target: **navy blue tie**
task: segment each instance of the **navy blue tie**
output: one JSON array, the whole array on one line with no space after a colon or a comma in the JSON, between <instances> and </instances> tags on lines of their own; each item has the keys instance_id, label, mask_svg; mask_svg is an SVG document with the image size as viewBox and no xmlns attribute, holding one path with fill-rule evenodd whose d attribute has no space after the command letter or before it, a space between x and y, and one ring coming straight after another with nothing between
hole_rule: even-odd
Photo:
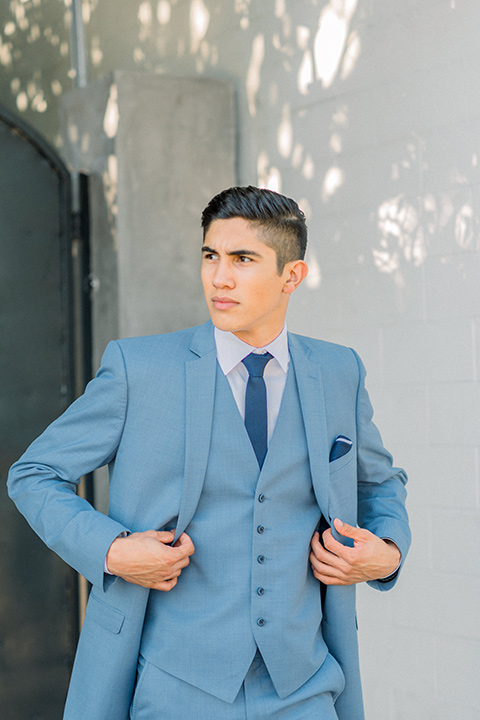
<instances>
[{"instance_id":1,"label":"navy blue tie","mask_svg":"<svg viewBox=\"0 0 480 720\"><path fill-rule=\"evenodd\" d=\"M251 353L242 361L248 372L249 376L246 388L245 407L245 425L259 464L260 468L262 468L267 450L267 411L266 388L263 376L265 367L273 356L269 352L262 354Z\"/></svg>"}]
</instances>

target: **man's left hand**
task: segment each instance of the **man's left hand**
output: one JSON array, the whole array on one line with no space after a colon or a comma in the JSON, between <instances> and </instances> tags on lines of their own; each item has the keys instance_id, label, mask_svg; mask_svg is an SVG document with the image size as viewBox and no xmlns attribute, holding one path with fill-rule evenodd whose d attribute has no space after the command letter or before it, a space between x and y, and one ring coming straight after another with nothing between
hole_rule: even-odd
<instances>
[{"instance_id":1,"label":"man's left hand","mask_svg":"<svg viewBox=\"0 0 480 720\"><path fill-rule=\"evenodd\" d=\"M322 536L323 545L320 541L319 533L315 532L312 538L310 560L315 577L327 585L348 585L387 577L395 571L400 564L401 556L399 549L392 541L382 539L365 529L353 527L335 518L334 523L335 528L339 534L354 540L354 547L345 546L334 539L330 528L325 531Z\"/></svg>"}]
</instances>

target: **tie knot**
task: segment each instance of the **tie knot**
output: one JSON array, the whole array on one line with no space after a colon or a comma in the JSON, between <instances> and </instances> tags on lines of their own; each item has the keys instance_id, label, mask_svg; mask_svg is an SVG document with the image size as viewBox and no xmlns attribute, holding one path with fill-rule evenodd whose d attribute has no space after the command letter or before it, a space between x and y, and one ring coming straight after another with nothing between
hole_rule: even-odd
<instances>
[{"instance_id":1,"label":"tie knot","mask_svg":"<svg viewBox=\"0 0 480 720\"><path fill-rule=\"evenodd\" d=\"M251 353L246 357L242 361L248 372L250 377L262 377L267 364L273 356L268 352L263 354Z\"/></svg>"}]
</instances>

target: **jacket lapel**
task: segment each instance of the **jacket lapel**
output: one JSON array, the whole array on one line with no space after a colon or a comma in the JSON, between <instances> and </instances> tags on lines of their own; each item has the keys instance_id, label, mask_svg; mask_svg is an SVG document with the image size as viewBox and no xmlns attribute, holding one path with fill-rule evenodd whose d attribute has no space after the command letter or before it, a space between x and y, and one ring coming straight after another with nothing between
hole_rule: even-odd
<instances>
[{"instance_id":1,"label":"jacket lapel","mask_svg":"<svg viewBox=\"0 0 480 720\"><path fill-rule=\"evenodd\" d=\"M215 389L216 361L216 350L212 323L207 324L199 327L193 338L190 348L192 355L185 363L185 376L186 380L185 397L186 416L185 431L185 461L182 494L175 537L175 541L189 524L195 512L201 494L207 466L212 426Z\"/></svg>"},{"instance_id":2,"label":"jacket lapel","mask_svg":"<svg viewBox=\"0 0 480 720\"><path fill-rule=\"evenodd\" d=\"M289 333L289 349L295 372L306 435L313 486L317 502L324 517L330 522L329 509L329 489L328 442L323 380L319 363L311 360L309 348L305 347L299 338Z\"/></svg>"}]
</instances>

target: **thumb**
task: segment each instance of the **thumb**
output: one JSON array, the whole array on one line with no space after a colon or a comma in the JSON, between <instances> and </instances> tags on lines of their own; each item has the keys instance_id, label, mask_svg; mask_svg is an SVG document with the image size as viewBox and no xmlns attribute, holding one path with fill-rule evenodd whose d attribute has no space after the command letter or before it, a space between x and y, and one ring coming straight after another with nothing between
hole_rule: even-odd
<instances>
[{"instance_id":1,"label":"thumb","mask_svg":"<svg viewBox=\"0 0 480 720\"><path fill-rule=\"evenodd\" d=\"M360 528L354 527L346 523L342 522L339 518L335 518L333 522L336 530L343 536L351 538L355 540L360 540L362 537L362 532Z\"/></svg>"},{"instance_id":2,"label":"thumb","mask_svg":"<svg viewBox=\"0 0 480 720\"><path fill-rule=\"evenodd\" d=\"M167 530L165 531L156 531L156 538L159 542L166 543L172 542L173 539L175 535L175 530Z\"/></svg>"},{"instance_id":3,"label":"thumb","mask_svg":"<svg viewBox=\"0 0 480 720\"><path fill-rule=\"evenodd\" d=\"M183 532L177 540L174 545L174 547L182 547L188 555L193 554L195 549L193 543L193 542L187 533Z\"/></svg>"}]
</instances>

